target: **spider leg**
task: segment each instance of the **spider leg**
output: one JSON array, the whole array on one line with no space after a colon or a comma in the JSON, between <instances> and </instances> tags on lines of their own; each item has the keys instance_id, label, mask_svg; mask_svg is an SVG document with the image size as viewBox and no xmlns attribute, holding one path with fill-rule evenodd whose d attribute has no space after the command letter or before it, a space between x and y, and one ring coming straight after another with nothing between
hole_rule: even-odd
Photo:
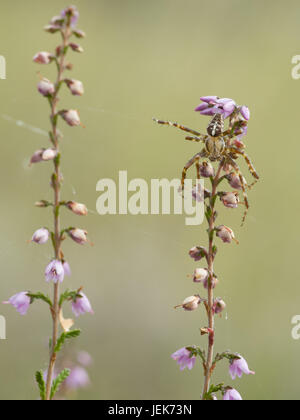
<instances>
[{"instance_id":1,"label":"spider leg","mask_svg":"<svg viewBox=\"0 0 300 420\"><path fill-rule=\"evenodd\" d=\"M197 169L197 177L198 175L199 161L203 156L203 151L199 153L198 153L192 158L190 159L184 167L182 172L181 185L182 189L182 193L184 193L184 186L187 173L188 170L196 163L198 164ZM200 174L200 169L199 171L199 176Z\"/></svg>"},{"instance_id":2,"label":"spider leg","mask_svg":"<svg viewBox=\"0 0 300 420\"><path fill-rule=\"evenodd\" d=\"M233 159L229 157L229 162L234 168L236 172L239 177L242 188L243 195L245 207L246 207L243 217L241 226L243 226L248 212L249 207L249 203L248 198L246 191L246 185L245 180L238 165Z\"/></svg>"},{"instance_id":3,"label":"spider leg","mask_svg":"<svg viewBox=\"0 0 300 420\"><path fill-rule=\"evenodd\" d=\"M167 125L172 126L178 128L183 131L193 134L195 136L201 136L201 133L198 132L194 130L184 126L180 125L180 124L167 121L164 121L153 118L153 122L154 121L161 125Z\"/></svg>"},{"instance_id":4,"label":"spider leg","mask_svg":"<svg viewBox=\"0 0 300 420\"><path fill-rule=\"evenodd\" d=\"M234 147L230 147L230 152L234 154L237 154L243 156L248 166L250 172L253 177L257 180L259 180L259 176L251 161L249 157L245 152ZM253 186L257 181L250 185Z\"/></svg>"},{"instance_id":5,"label":"spider leg","mask_svg":"<svg viewBox=\"0 0 300 420\"><path fill-rule=\"evenodd\" d=\"M186 140L194 142L205 142L208 136L204 135L199 135L201 136L189 136L185 137Z\"/></svg>"}]
</instances>

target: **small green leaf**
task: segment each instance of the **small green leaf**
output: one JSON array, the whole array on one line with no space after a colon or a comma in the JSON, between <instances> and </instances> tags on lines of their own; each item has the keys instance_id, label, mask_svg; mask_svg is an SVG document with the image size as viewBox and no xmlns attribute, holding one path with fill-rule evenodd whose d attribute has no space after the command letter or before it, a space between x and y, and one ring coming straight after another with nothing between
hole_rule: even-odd
<instances>
[{"instance_id":1,"label":"small green leaf","mask_svg":"<svg viewBox=\"0 0 300 420\"><path fill-rule=\"evenodd\" d=\"M31 298L31 304L34 303L35 300L41 300L48 304L51 308L52 306L52 302L49 297L45 295L42 293L39 292L35 294L29 293L27 293L27 296Z\"/></svg>"},{"instance_id":2,"label":"small green leaf","mask_svg":"<svg viewBox=\"0 0 300 420\"><path fill-rule=\"evenodd\" d=\"M71 331L62 333L58 340L54 350L54 353L58 353L61 349L65 342L65 341L70 339L79 337L81 333L81 330L73 330Z\"/></svg>"},{"instance_id":3,"label":"small green leaf","mask_svg":"<svg viewBox=\"0 0 300 420\"><path fill-rule=\"evenodd\" d=\"M65 301L72 300L74 302L76 302L77 298L82 296L77 292L79 291L71 291L67 290L60 296L60 300L59 303L60 307L62 306Z\"/></svg>"},{"instance_id":4,"label":"small green leaf","mask_svg":"<svg viewBox=\"0 0 300 420\"><path fill-rule=\"evenodd\" d=\"M51 390L51 400L53 399L55 395L59 390L60 387L63 383L69 376L71 372L69 369L64 369L57 377L53 382Z\"/></svg>"},{"instance_id":5,"label":"small green leaf","mask_svg":"<svg viewBox=\"0 0 300 420\"><path fill-rule=\"evenodd\" d=\"M40 396L43 401L46 399L46 385L43 376L43 372L42 370L37 372L36 373L35 377L40 391Z\"/></svg>"}]
</instances>

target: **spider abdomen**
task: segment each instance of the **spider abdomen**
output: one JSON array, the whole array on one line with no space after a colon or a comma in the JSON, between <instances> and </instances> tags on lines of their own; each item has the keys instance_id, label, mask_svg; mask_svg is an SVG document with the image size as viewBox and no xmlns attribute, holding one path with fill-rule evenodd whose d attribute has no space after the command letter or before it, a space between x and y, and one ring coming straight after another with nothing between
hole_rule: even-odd
<instances>
[{"instance_id":1,"label":"spider abdomen","mask_svg":"<svg viewBox=\"0 0 300 420\"><path fill-rule=\"evenodd\" d=\"M222 155L225 149L225 144L224 140L220 137L217 138L213 137L208 137L205 144L206 150L208 154L208 156L211 161L215 161L219 159Z\"/></svg>"}]
</instances>

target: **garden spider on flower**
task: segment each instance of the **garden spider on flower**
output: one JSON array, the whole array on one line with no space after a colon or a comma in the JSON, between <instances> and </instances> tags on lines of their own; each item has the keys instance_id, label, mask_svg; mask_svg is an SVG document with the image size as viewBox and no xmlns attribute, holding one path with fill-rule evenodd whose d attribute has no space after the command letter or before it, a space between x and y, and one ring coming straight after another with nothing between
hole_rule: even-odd
<instances>
[{"instance_id":1,"label":"garden spider on flower","mask_svg":"<svg viewBox=\"0 0 300 420\"><path fill-rule=\"evenodd\" d=\"M236 174L239 178L246 208L242 222L243 226L249 207L249 203L246 191L246 188L251 188L257 181L259 177L250 159L244 150L245 145L235 137L244 133L247 127L247 122L239 116L240 109L236 108L234 112L231 114L229 126L228 130L224 131L224 115L220 111L214 115L207 128L207 136L179 124L155 119L153 120L161 125L166 125L173 126L193 135L187 136L186 140L195 142L204 143L204 148L190 159L185 166L183 170L181 183L183 192L184 184L188 170L196 163L197 168L197 175L199 178L199 173L198 169L200 160L206 158L213 162L217 161L223 164L223 168L231 168L233 174ZM239 166L236 161L240 155L244 158L251 174L255 179L254 184L248 185L241 171Z\"/></svg>"}]
</instances>

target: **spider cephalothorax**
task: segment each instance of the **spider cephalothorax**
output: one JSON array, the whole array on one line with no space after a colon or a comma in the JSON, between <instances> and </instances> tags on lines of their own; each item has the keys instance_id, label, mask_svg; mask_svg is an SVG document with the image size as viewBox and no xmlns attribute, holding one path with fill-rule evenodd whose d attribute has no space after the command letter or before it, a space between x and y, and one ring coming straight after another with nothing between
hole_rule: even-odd
<instances>
[{"instance_id":1,"label":"spider cephalothorax","mask_svg":"<svg viewBox=\"0 0 300 420\"><path fill-rule=\"evenodd\" d=\"M218 161L222 163L223 168L228 167L233 170L231 171L238 175L243 193L246 210L243 219L244 223L249 204L246 192L246 187L250 188L259 178L259 177L250 159L244 150L244 144L237 140L237 135L239 135L247 125L246 121L238 116L238 112L232 114L228 129L224 132L224 118L221 112L214 115L207 128L207 135L204 135L199 132L176 123L154 119L154 121L161 125L167 125L176 127L183 131L190 133L193 136L187 136L186 140L204 143L204 148L190 159L185 166L182 173L182 192L184 189L184 184L187 172L195 163L198 166L201 159L208 159L213 162ZM244 158L251 174L256 180L250 187L245 180L239 167L236 161L240 155Z\"/></svg>"}]
</instances>

